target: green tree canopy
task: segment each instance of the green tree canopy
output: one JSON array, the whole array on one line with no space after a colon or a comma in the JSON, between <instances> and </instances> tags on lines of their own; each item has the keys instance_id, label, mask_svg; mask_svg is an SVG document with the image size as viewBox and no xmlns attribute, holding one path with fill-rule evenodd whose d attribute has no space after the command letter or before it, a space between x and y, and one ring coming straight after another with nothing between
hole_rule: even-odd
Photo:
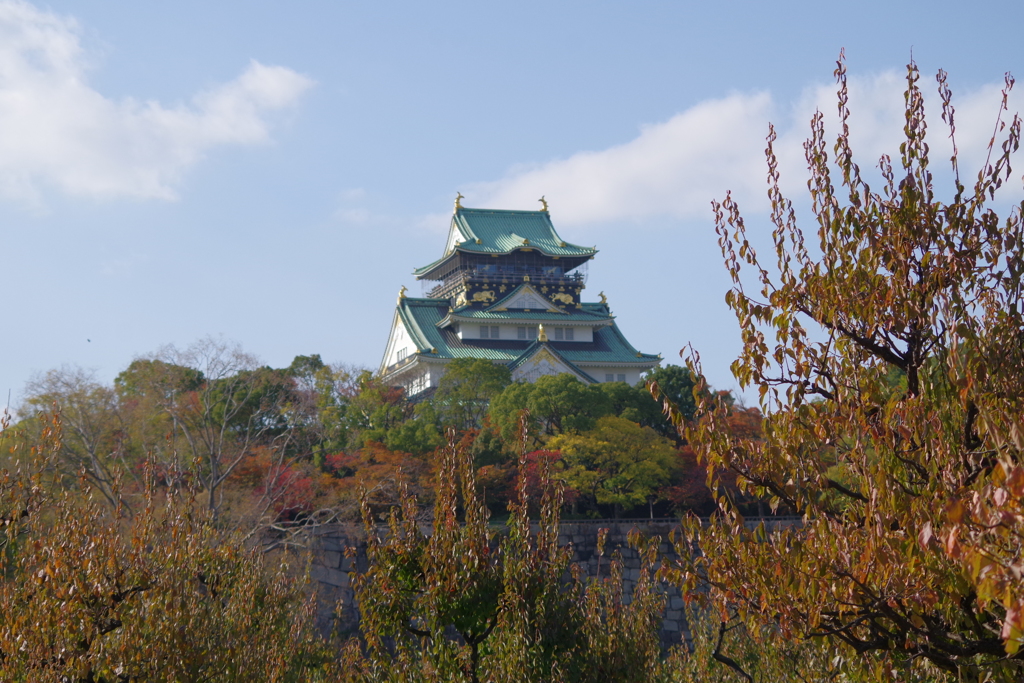
<instances>
[{"instance_id":1,"label":"green tree canopy","mask_svg":"<svg viewBox=\"0 0 1024 683\"><path fill-rule=\"evenodd\" d=\"M560 451L566 468L562 475L568 485L582 493L589 493L598 504L613 505L617 518L622 510L628 510L652 500L658 489L669 481L675 462L675 449L670 441L653 430L620 417L606 416L597 420L595 428L585 432L558 435L548 442L548 449Z\"/></svg>"},{"instance_id":2,"label":"green tree canopy","mask_svg":"<svg viewBox=\"0 0 1024 683\"><path fill-rule=\"evenodd\" d=\"M413 408L408 402L401 388L384 386L373 375L369 370L361 372L357 380L357 394L351 398L348 408L349 448L359 448L372 441L384 443L389 431L411 417Z\"/></svg>"},{"instance_id":3,"label":"green tree canopy","mask_svg":"<svg viewBox=\"0 0 1024 683\"><path fill-rule=\"evenodd\" d=\"M529 411L531 422L531 433L536 439L565 432L576 432L588 430L594 426L597 419L611 413L613 406L610 396L597 385L586 385L572 375L566 374L541 376L535 383L513 383L491 401L490 419L510 443L516 441L520 413L524 410Z\"/></svg>"},{"instance_id":4,"label":"green tree canopy","mask_svg":"<svg viewBox=\"0 0 1024 683\"><path fill-rule=\"evenodd\" d=\"M693 391L698 385L698 379L689 368L670 364L653 370L646 376L646 386L656 385L661 395L668 399L677 407L679 415L687 420L692 420L697 410L697 400ZM672 422L662 411L659 405L656 401L653 410L655 417L650 417L651 409L646 406L637 413L640 419L629 417L642 424L650 426L664 436L680 441L680 434ZM650 395L645 386L642 390L644 394Z\"/></svg>"},{"instance_id":5,"label":"green tree canopy","mask_svg":"<svg viewBox=\"0 0 1024 683\"><path fill-rule=\"evenodd\" d=\"M494 363L484 359L460 358L449 362L431 400L440 423L462 431L481 427L492 398L502 392L511 382L511 373L506 365Z\"/></svg>"}]
</instances>

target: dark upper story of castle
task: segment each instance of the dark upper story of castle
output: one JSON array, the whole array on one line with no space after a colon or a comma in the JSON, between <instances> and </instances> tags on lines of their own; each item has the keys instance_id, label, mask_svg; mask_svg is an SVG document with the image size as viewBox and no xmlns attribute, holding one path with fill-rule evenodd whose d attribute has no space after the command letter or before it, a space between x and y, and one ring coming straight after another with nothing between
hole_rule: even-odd
<instances>
[{"instance_id":1,"label":"dark upper story of castle","mask_svg":"<svg viewBox=\"0 0 1024 683\"><path fill-rule=\"evenodd\" d=\"M451 298L472 283L509 283L530 282L541 285L570 285L582 288L584 275L574 271L597 254L597 249L568 243L558 235L546 210L530 211L475 209L458 206L453 216L444 255L438 260L413 272L417 279L441 281L428 295L432 298Z\"/></svg>"}]
</instances>

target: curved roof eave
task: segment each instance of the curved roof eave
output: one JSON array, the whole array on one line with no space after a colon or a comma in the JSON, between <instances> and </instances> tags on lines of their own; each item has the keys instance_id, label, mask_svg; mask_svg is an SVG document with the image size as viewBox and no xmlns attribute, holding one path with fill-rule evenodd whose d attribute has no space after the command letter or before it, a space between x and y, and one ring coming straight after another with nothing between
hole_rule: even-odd
<instances>
[{"instance_id":1,"label":"curved roof eave","mask_svg":"<svg viewBox=\"0 0 1024 683\"><path fill-rule=\"evenodd\" d=\"M460 254L483 256L489 255L496 256L506 256L518 251L538 251L546 256L564 259L582 259L580 264L594 257L599 250L591 248L579 248L587 250L579 253L550 252L535 244L521 246L504 251L483 249L476 250L465 248L461 245L455 247L452 251L441 258L423 267L415 269L411 273L418 279L424 279L432 272L442 267L455 258Z\"/></svg>"}]
</instances>

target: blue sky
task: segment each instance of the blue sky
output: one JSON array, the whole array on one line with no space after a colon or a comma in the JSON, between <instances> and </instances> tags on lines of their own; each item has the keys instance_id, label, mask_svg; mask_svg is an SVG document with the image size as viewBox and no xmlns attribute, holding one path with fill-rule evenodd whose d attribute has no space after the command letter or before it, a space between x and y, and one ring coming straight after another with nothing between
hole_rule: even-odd
<instances>
[{"instance_id":1,"label":"blue sky","mask_svg":"<svg viewBox=\"0 0 1024 683\"><path fill-rule=\"evenodd\" d=\"M671 361L687 342L698 349L714 385L736 388L727 367L738 351L736 328L722 300L727 287L707 202L732 188L744 203L754 232L764 235L763 140L769 119L779 127L787 187L797 199L804 180L798 149L814 106L834 111L832 72L839 49L845 47L853 86L854 133L866 165L898 144L902 70L912 50L929 88L936 68L947 69L962 115L960 146L973 161L991 130L1004 71L1024 73L1018 31L1024 11L1019 3L886 2L374 3L316 2L122 2L83 0L37 4L0 0L0 278L5 306L0 332L0 390L17 398L31 375L65 363L82 365L108 381L137 356L213 334L238 342L272 366L287 365L295 354L321 353L325 360L377 367L400 286L421 291L409 271L439 257L456 190L466 195L465 205L533 209L544 193L563 238L600 249L590 268L589 299L604 291L632 343Z\"/></svg>"}]
</instances>

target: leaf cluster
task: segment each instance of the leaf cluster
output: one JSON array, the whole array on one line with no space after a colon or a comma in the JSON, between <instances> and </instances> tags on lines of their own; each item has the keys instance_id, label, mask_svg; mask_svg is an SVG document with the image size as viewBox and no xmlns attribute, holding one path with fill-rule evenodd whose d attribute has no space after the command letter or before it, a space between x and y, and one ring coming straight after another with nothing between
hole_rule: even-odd
<instances>
[{"instance_id":1,"label":"leaf cluster","mask_svg":"<svg viewBox=\"0 0 1024 683\"><path fill-rule=\"evenodd\" d=\"M684 548L700 547L700 554L687 554L674 577L692 595L734 611L753 628L772 626L789 638L820 638L850 647L869 658L921 658L958 675L1018 678L1021 672L1020 487L1020 421L1024 362L1021 329L1022 222L1020 206L1002 220L987 204L1010 174L1010 161L1020 142L1020 120L1002 121L1012 80L1008 77L987 159L970 189L959 180L952 99L944 72L937 76L943 115L953 142L953 197L946 203L935 198L918 67L908 65L904 133L897 164L884 155L879 162L881 189L871 189L851 153L845 62L840 58L837 69L840 130L830 153L821 112L815 114L805 152L811 175L808 185L817 226L817 247L807 246L791 203L781 195L773 129L767 139L769 194L772 206L774 266L770 271L757 256L736 202L730 196L714 207L721 249L735 286L726 297L739 322L744 351L732 368L742 385L757 387L765 413L762 440L746 439L725 428L728 407L704 393L696 422L673 416L710 472L732 471L741 487L805 517L801 527L770 533L747 529L732 502L720 498L721 521L703 529L695 520L686 525ZM746 272L754 273L757 291L747 291Z\"/></svg>"}]
</instances>

